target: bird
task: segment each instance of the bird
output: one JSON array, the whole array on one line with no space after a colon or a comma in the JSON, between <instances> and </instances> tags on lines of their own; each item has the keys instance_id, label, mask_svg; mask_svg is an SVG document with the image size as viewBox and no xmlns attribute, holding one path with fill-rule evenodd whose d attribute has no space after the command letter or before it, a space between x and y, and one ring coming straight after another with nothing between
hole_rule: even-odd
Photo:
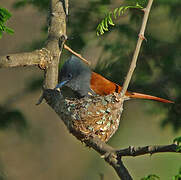
<instances>
[{"instance_id":1,"label":"bird","mask_svg":"<svg viewBox=\"0 0 181 180\"><path fill-rule=\"evenodd\" d=\"M61 89L63 93L65 96L69 96L68 94L72 94L70 96L73 97L81 98L87 96L92 96L97 95L104 96L109 95L114 93L120 93L122 89L123 88L119 85L107 79L101 75L97 73L92 71L82 60L77 57L73 55L64 63L64 64L60 70L58 83L55 89ZM141 99L145 99L157 101L165 103L174 103L173 101L158 97L150 95L134 92L126 91L125 95L128 99L132 98Z\"/></svg>"}]
</instances>

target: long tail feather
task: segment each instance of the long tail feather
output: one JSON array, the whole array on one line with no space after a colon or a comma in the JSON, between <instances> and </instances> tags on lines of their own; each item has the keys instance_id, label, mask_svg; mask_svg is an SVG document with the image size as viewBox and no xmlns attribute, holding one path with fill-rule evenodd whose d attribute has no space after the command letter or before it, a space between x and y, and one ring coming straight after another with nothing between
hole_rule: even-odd
<instances>
[{"instance_id":1,"label":"long tail feather","mask_svg":"<svg viewBox=\"0 0 181 180\"><path fill-rule=\"evenodd\" d=\"M174 103L174 102L169 100L157 97L149 95L138 93L132 92L128 92L126 95L132 98L145 99L153 100L165 103Z\"/></svg>"}]
</instances>

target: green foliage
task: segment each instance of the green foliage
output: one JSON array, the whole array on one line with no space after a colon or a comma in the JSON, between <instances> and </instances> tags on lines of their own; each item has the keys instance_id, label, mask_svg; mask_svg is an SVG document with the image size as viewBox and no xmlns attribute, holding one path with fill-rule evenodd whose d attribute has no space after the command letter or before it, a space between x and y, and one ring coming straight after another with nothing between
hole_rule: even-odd
<instances>
[{"instance_id":1,"label":"green foliage","mask_svg":"<svg viewBox=\"0 0 181 180\"><path fill-rule=\"evenodd\" d=\"M181 136L176 138L173 140L173 143L177 143L179 145L181 142Z\"/></svg>"},{"instance_id":2,"label":"green foliage","mask_svg":"<svg viewBox=\"0 0 181 180\"><path fill-rule=\"evenodd\" d=\"M181 151L181 144L180 146L181 142L181 136L176 138L173 140L173 143L176 143L178 145L177 150L178 152Z\"/></svg>"},{"instance_id":3,"label":"green foliage","mask_svg":"<svg viewBox=\"0 0 181 180\"><path fill-rule=\"evenodd\" d=\"M160 178L160 177L154 174L153 174L146 176L140 179L143 180L159 180ZM171 180L181 180L181 167L179 170L179 173L171 178L173 179Z\"/></svg>"},{"instance_id":4,"label":"green foliage","mask_svg":"<svg viewBox=\"0 0 181 180\"><path fill-rule=\"evenodd\" d=\"M16 109L10 109L6 107L0 106L0 129L6 129L10 127L15 126L18 131L20 132L24 132L24 130L28 127L25 116L23 114L20 110Z\"/></svg>"},{"instance_id":5,"label":"green foliage","mask_svg":"<svg viewBox=\"0 0 181 180\"><path fill-rule=\"evenodd\" d=\"M159 180L160 178L160 177L154 174L153 174L146 176L140 179L143 180Z\"/></svg>"},{"instance_id":6,"label":"green foliage","mask_svg":"<svg viewBox=\"0 0 181 180\"><path fill-rule=\"evenodd\" d=\"M181 167L179 170L179 173L171 178L173 179L171 180L181 180Z\"/></svg>"},{"instance_id":7,"label":"green foliage","mask_svg":"<svg viewBox=\"0 0 181 180\"><path fill-rule=\"evenodd\" d=\"M6 26L6 22L10 19L11 15L11 14L7 9L0 7L0 39L2 36L3 32L5 32L9 34L13 34L14 32L14 30Z\"/></svg>"},{"instance_id":8,"label":"green foliage","mask_svg":"<svg viewBox=\"0 0 181 180\"><path fill-rule=\"evenodd\" d=\"M109 25L113 26L115 25L113 21L113 16L115 20L116 19L122 15L127 11L125 10L132 9L141 9L143 8L137 1L136 5L121 6L118 8L116 8L112 11L114 12L109 12L102 21L98 24L97 29L97 35L100 36L98 35L103 35L105 31L109 31L108 26L109 28Z\"/></svg>"},{"instance_id":9,"label":"green foliage","mask_svg":"<svg viewBox=\"0 0 181 180\"><path fill-rule=\"evenodd\" d=\"M16 8L20 8L25 6L29 4L33 5L39 9L42 10L47 10L49 6L50 1L48 0L18 0L18 1L14 3L13 7Z\"/></svg>"}]
</instances>

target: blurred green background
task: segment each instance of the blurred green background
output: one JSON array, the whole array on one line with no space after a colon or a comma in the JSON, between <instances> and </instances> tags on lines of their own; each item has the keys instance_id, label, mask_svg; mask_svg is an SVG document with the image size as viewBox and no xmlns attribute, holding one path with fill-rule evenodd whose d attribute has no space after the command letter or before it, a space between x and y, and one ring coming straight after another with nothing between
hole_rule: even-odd
<instances>
[{"instance_id":1,"label":"blurred green background","mask_svg":"<svg viewBox=\"0 0 181 180\"><path fill-rule=\"evenodd\" d=\"M39 106L35 105L41 94L41 89L43 74L37 67L0 69L0 89L1 89L0 100L0 179L5 180L47 180L51 179L56 180L64 179L71 180L95 180L100 179L100 174L104 174L104 180L118 179L113 169L102 160L98 154L91 149L87 148L68 133L66 129L53 110L44 103ZM123 115L121 119L120 128L109 142L109 144L115 147L124 148L132 145L137 146L141 146L153 144L167 144L172 143L173 138L181 135L181 60L181 18L180 14L181 10L181 0L156 0L153 5L145 35L147 40L142 46L136 70L133 76L129 89L133 91L141 92L177 101L175 105L165 104L143 100L132 100L125 103ZM132 3L131 0L124 1L96 0L85 1L81 0L70 1L69 15L67 19L67 34L69 39L66 43L73 49L78 52L92 62L92 69L117 83L122 84L130 63L135 46L143 14L143 13L137 10L132 10L128 12L115 21L116 26L110 28L112 32L106 33L100 37L96 37L96 27L107 12L125 3ZM8 9L13 15L7 25L16 31L12 36L4 34L0 44L0 55L25 51L29 51L33 49L42 47L46 38L46 22L47 16L48 0L22 1L1 0L1 6ZM144 176L150 174L156 174L165 180L169 180L172 176L177 174L178 170L181 165L181 158L180 154L172 153L163 153L150 156L148 155L137 157L125 157L124 161L134 179L139 179ZM61 64L71 55L65 49L61 58Z\"/></svg>"}]
</instances>

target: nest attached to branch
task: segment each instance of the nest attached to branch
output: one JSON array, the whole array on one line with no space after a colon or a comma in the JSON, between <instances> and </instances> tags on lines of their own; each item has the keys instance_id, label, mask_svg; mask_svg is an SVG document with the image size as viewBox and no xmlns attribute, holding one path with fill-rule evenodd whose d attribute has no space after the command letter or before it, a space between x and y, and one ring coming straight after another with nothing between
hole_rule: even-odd
<instances>
[{"instance_id":1,"label":"nest attached to branch","mask_svg":"<svg viewBox=\"0 0 181 180\"><path fill-rule=\"evenodd\" d=\"M43 97L47 102L55 111L63 121L70 133L71 133L78 139L83 142L88 140L93 137L97 137L103 141L107 142L117 130L119 125L121 115L123 110L123 102L124 100L120 98L120 94L115 93L110 95L104 96L98 96L86 97L79 99L73 99L64 98L62 94L58 90L46 89L44 92Z\"/></svg>"}]
</instances>

